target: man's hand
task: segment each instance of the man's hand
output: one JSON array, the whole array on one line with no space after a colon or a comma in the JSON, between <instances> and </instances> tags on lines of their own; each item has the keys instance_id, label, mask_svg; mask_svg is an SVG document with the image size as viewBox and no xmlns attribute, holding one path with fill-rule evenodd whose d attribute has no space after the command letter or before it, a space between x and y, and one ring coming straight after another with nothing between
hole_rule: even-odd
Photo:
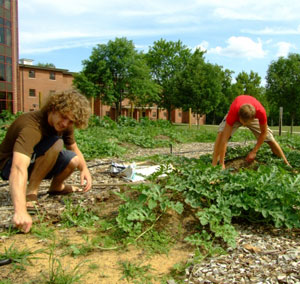
<instances>
[{"instance_id":1,"label":"man's hand","mask_svg":"<svg viewBox=\"0 0 300 284\"><path fill-rule=\"evenodd\" d=\"M76 143L76 142L71 145L66 146L67 149L72 151L76 153L76 154L79 159L79 164L78 168L80 171L80 175L81 185L84 186L84 187L83 191L86 192L90 190L92 185L92 178L90 173L87 167L84 157L81 152Z\"/></svg>"},{"instance_id":2,"label":"man's hand","mask_svg":"<svg viewBox=\"0 0 300 284\"><path fill-rule=\"evenodd\" d=\"M92 185L92 180L89 170L86 168L82 170L80 175L81 177L81 185L84 186L84 190L82 191L86 192L90 190Z\"/></svg>"},{"instance_id":3,"label":"man's hand","mask_svg":"<svg viewBox=\"0 0 300 284\"><path fill-rule=\"evenodd\" d=\"M22 213L15 213L13 217L13 222L18 229L25 233L27 233L30 231L32 224L32 219L30 215L26 212Z\"/></svg>"},{"instance_id":4,"label":"man's hand","mask_svg":"<svg viewBox=\"0 0 300 284\"><path fill-rule=\"evenodd\" d=\"M256 157L256 152L252 151L247 155L246 160L248 163L252 163L255 159Z\"/></svg>"}]
</instances>

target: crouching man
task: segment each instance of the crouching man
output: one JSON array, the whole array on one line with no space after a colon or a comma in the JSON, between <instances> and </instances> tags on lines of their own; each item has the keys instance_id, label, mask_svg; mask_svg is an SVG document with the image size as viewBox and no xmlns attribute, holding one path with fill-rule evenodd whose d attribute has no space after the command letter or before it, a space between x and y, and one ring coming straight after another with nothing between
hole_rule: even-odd
<instances>
[{"instance_id":1,"label":"crouching man","mask_svg":"<svg viewBox=\"0 0 300 284\"><path fill-rule=\"evenodd\" d=\"M224 160L227 147L227 143L229 139L239 127L244 126L251 130L251 131L255 136L257 140L255 147L250 152L245 159L250 163L253 162L259 149L264 142L268 143L273 153L283 159L284 163L290 166L280 146L275 140L271 130L267 124L267 117L265 109L260 102L253 97L248 95L240 95L235 99L231 105L228 113L220 124L218 131L218 135L215 142L212 163L213 167L219 163L225 170L225 164Z\"/></svg>"},{"instance_id":2,"label":"crouching man","mask_svg":"<svg viewBox=\"0 0 300 284\"><path fill-rule=\"evenodd\" d=\"M32 202L37 201L37 198L39 186L43 179L52 179L48 194L69 194L79 189L63 183L75 169L79 169L82 188L83 192L90 190L92 183L92 179L84 158L76 143L74 136L74 127L83 128L87 126L90 113L90 106L88 100L82 95L74 91L66 93L60 93L52 95L40 110L23 114L16 119L8 129L5 137L0 146L0 169L2 178L9 181L11 196L14 208L13 222L17 228L26 233L29 232L32 225L32 219L27 211L27 207L32 206Z\"/></svg>"}]
</instances>

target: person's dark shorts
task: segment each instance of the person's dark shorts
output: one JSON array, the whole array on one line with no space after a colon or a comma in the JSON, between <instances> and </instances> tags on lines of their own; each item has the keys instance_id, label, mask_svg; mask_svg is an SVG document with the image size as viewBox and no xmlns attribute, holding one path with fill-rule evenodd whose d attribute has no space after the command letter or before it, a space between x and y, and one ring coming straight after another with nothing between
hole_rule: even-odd
<instances>
[{"instance_id":1,"label":"person's dark shorts","mask_svg":"<svg viewBox=\"0 0 300 284\"><path fill-rule=\"evenodd\" d=\"M34 166L34 164L37 158L44 155L58 140L62 138L58 136L52 136L43 139L35 146L34 151L31 158L30 164L28 168L28 179L29 179ZM62 150L59 154L59 155L55 164L51 171L49 172L45 178L46 179L50 179L55 176L61 173L67 166L70 162L76 155L73 151L66 150ZM9 179L12 162L12 158L10 158L6 163L1 172L1 175L2 179L7 180Z\"/></svg>"}]
</instances>

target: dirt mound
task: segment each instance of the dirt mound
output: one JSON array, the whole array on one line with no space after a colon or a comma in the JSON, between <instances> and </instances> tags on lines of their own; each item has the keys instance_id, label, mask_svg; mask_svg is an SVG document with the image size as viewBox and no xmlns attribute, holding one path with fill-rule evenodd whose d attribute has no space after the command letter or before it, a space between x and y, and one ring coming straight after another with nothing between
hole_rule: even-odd
<instances>
[{"instance_id":1,"label":"dirt mound","mask_svg":"<svg viewBox=\"0 0 300 284\"><path fill-rule=\"evenodd\" d=\"M232 159L225 162L225 164L226 168L230 168L236 171L240 170L241 169L252 169L254 170L258 168L259 164L258 162L254 160L252 163L250 163L246 161L246 157L237 157L239 158Z\"/></svg>"}]
</instances>

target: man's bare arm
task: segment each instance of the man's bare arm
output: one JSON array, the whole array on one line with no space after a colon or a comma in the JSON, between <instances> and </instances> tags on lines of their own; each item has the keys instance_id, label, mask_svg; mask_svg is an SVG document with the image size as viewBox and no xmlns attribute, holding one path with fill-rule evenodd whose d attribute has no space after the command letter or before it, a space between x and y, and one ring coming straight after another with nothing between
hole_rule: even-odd
<instances>
[{"instance_id":1,"label":"man's bare arm","mask_svg":"<svg viewBox=\"0 0 300 284\"><path fill-rule=\"evenodd\" d=\"M255 146L249 154L247 155L246 160L249 162L255 161L254 160L259 149L264 142L266 138L267 134L267 130L268 128L267 124L262 124L264 125L260 125L261 134L260 135L257 140L257 142Z\"/></svg>"},{"instance_id":2,"label":"man's bare arm","mask_svg":"<svg viewBox=\"0 0 300 284\"><path fill-rule=\"evenodd\" d=\"M14 152L13 154L11 170L9 178L10 190L14 208L14 213L13 222L15 223L16 227L26 233L29 232L32 225L32 219L27 212L26 201L26 190L28 175L27 171L30 163L30 158L23 154L18 152Z\"/></svg>"},{"instance_id":3,"label":"man's bare arm","mask_svg":"<svg viewBox=\"0 0 300 284\"><path fill-rule=\"evenodd\" d=\"M92 185L92 179L85 160L83 155L77 145L77 143L74 143L74 144L66 146L67 149L72 151L75 152L79 159L79 165L78 169L80 170L81 174L81 185L85 185L84 187L84 192L89 191ZM84 183L85 180L85 184Z\"/></svg>"}]
</instances>

